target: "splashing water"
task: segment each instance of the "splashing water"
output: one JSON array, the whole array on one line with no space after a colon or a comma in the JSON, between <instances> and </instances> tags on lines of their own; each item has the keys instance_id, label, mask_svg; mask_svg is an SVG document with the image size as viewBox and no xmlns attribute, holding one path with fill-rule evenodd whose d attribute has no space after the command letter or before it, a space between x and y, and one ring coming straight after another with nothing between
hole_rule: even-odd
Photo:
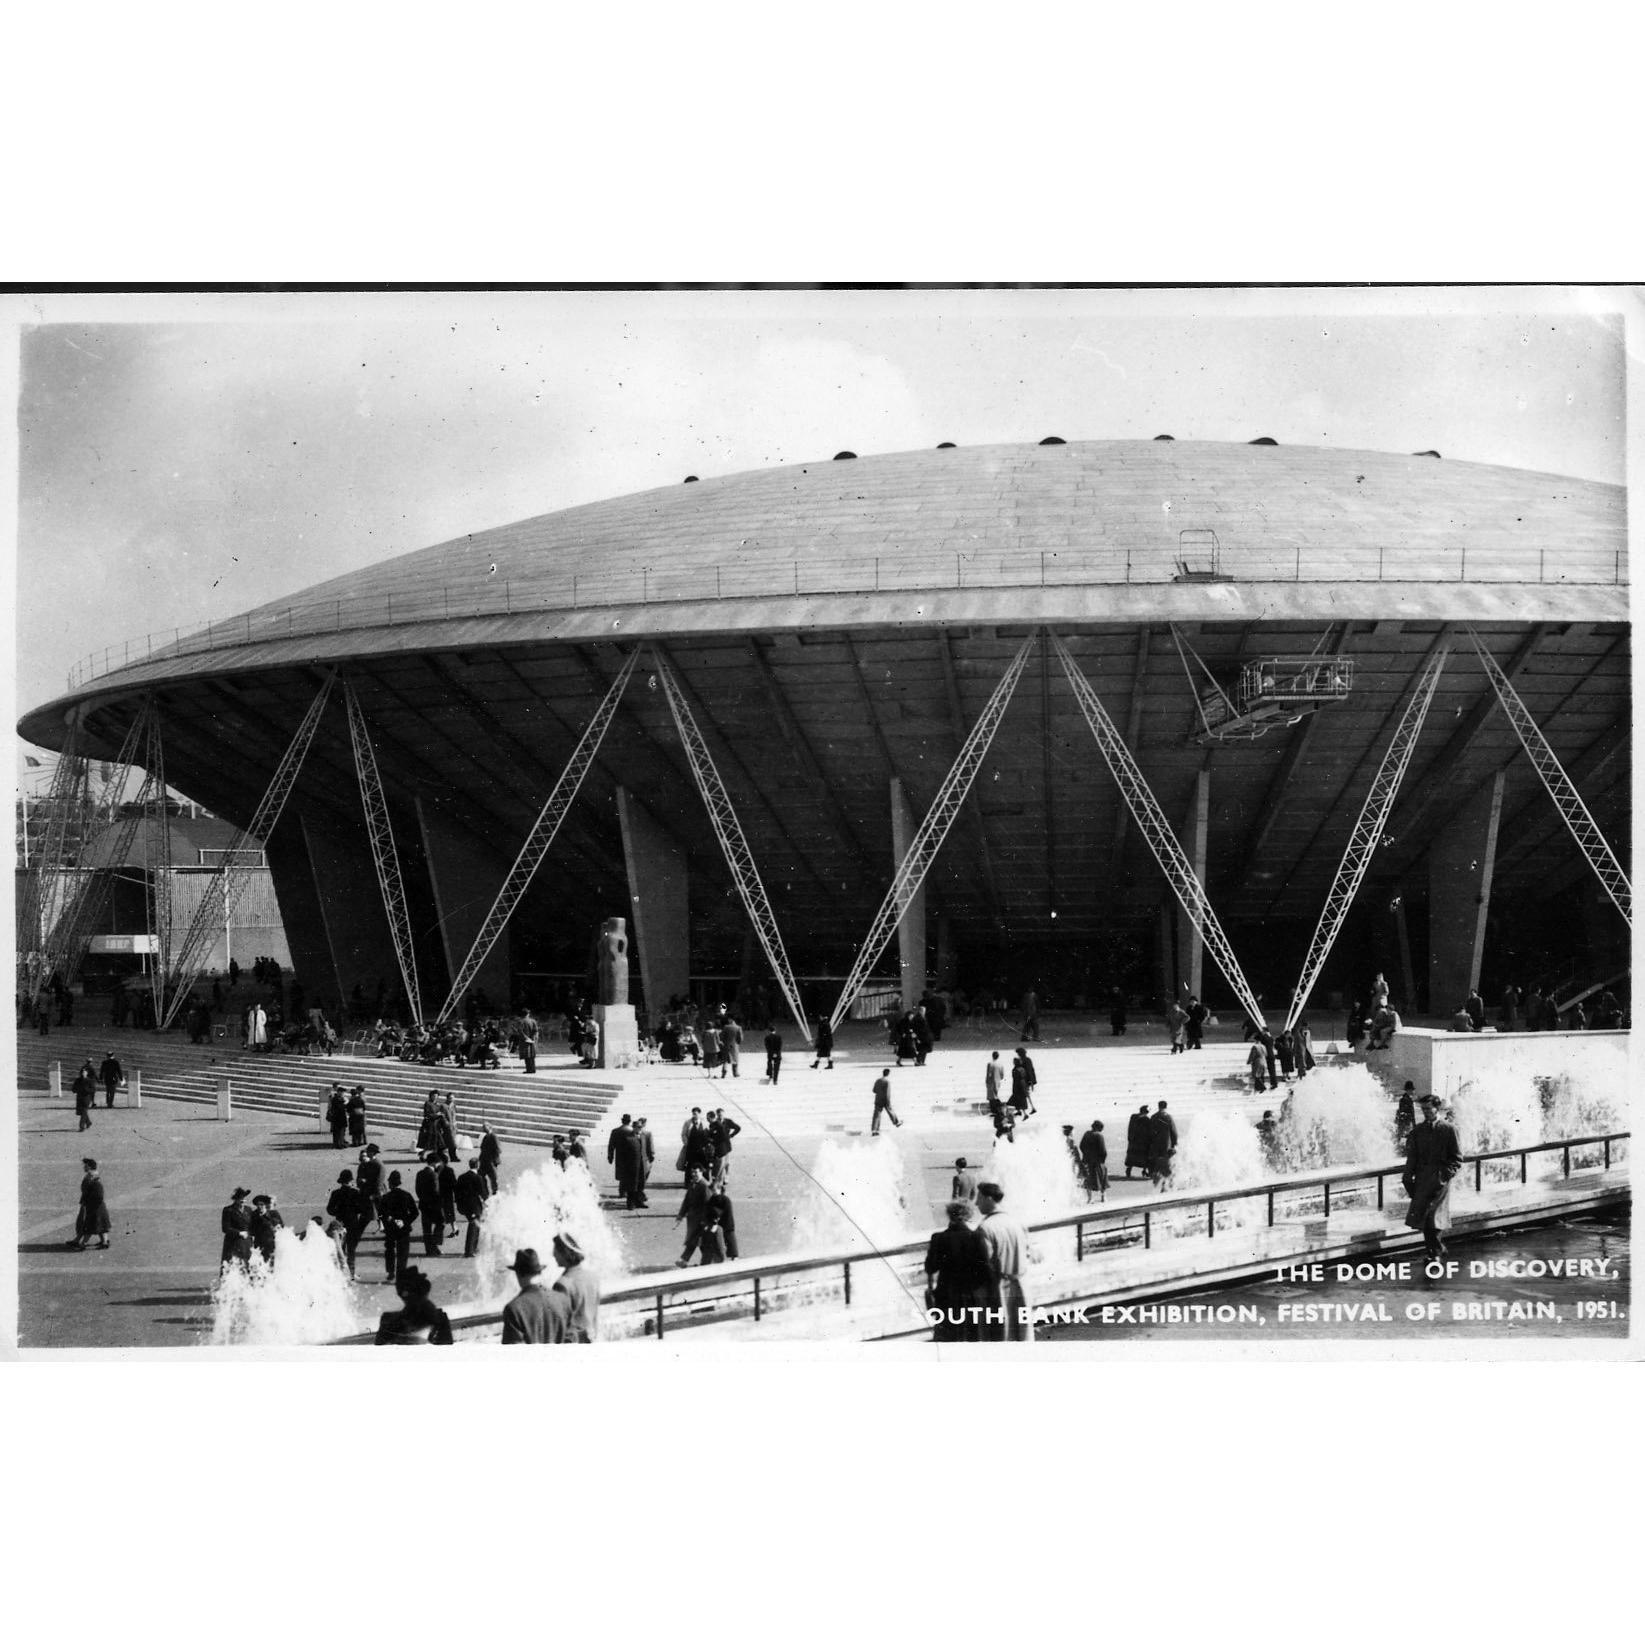
<instances>
[{"instance_id":1,"label":"splashing water","mask_svg":"<svg viewBox=\"0 0 1645 1645\"><path fill-rule=\"evenodd\" d=\"M459 1294L459 1301L481 1306L506 1299L517 1289L512 1275L505 1271L519 1249L534 1248L547 1269L553 1266L552 1244L556 1233L567 1233L576 1239L590 1273L604 1283L615 1279L626 1271L626 1256L620 1231L600 1208L599 1191L585 1164L572 1158L563 1169L551 1160L523 1172L487 1204L477 1257L466 1265L468 1283Z\"/></svg>"},{"instance_id":2,"label":"splashing water","mask_svg":"<svg viewBox=\"0 0 1645 1645\"><path fill-rule=\"evenodd\" d=\"M277 1229L273 1268L256 1252L246 1268L231 1264L213 1287L213 1345L281 1345L317 1343L362 1332L374 1326L377 1318L361 1305L372 1299L357 1296L335 1243L316 1228L304 1239L290 1228Z\"/></svg>"},{"instance_id":3,"label":"splashing water","mask_svg":"<svg viewBox=\"0 0 1645 1645\"><path fill-rule=\"evenodd\" d=\"M1398 1157L1394 1131L1395 1105L1375 1075L1363 1063L1318 1069L1294 1085L1281 1108L1278 1142L1284 1169L1301 1173L1354 1164L1384 1164Z\"/></svg>"},{"instance_id":4,"label":"splashing water","mask_svg":"<svg viewBox=\"0 0 1645 1645\"><path fill-rule=\"evenodd\" d=\"M906 1161L893 1135L839 1142L830 1137L821 1143L810 1173L822 1191L811 1190L795 1209L789 1249L797 1251L851 1247L872 1248L906 1243L920 1232L910 1224Z\"/></svg>"},{"instance_id":5,"label":"splashing water","mask_svg":"<svg viewBox=\"0 0 1645 1645\"><path fill-rule=\"evenodd\" d=\"M979 1173L978 1181L993 1181L1005 1190L1005 1204L1012 1215L1025 1222L1048 1220L1082 1207L1086 1202L1060 1131L1020 1127L1013 1142L996 1139L985 1169Z\"/></svg>"}]
</instances>

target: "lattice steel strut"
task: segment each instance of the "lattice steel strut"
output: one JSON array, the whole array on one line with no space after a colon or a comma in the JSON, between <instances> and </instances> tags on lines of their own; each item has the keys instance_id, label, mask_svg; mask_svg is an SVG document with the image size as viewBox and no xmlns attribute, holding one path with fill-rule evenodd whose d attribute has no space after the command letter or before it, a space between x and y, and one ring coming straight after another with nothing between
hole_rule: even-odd
<instances>
[{"instance_id":1,"label":"lattice steel strut","mask_svg":"<svg viewBox=\"0 0 1645 1645\"><path fill-rule=\"evenodd\" d=\"M1506 675L1470 625L1467 631L1520 741L1569 828L1620 913L1631 929L1631 884L1564 769Z\"/></svg>"},{"instance_id":2,"label":"lattice steel strut","mask_svg":"<svg viewBox=\"0 0 1645 1645\"><path fill-rule=\"evenodd\" d=\"M1285 1019L1285 1029L1293 1028L1305 1009L1312 990L1342 928L1350 906L1365 875L1395 801L1437 687L1450 648L1441 646L1431 657L1394 732L1354 826L1334 880L1330 888Z\"/></svg>"},{"instance_id":3,"label":"lattice steel strut","mask_svg":"<svg viewBox=\"0 0 1645 1645\"><path fill-rule=\"evenodd\" d=\"M422 1023L422 1007L410 920L405 899L402 876L381 779L367 727L351 683L344 680L344 696L362 802L377 877L413 1022Z\"/></svg>"},{"instance_id":4,"label":"lattice steel strut","mask_svg":"<svg viewBox=\"0 0 1645 1645\"><path fill-rule=\"evenodd\" d=\"M46 975L56 969L65 985L71 985L83 964L94 930L106 906L114 878L123 865L143 815L135 806L124 815L116 814L122 795L154 724L155 710L149 697L129 727L116 762L93 814L107 814L108 822L93 836L89 823L80 848L78 883L47 948ZM91 867L87 861L92 845L107 846L102 867ZM146 798L153 781L146 775L139 799Z\"/></svg>"},{"instance_id":5,"label":"lattice steel strut","mask_svg":"<svg viewBox=\"0 0 1645 1645\"><path fill-rule=\"evenodd\" d=\"M1249 1016L1261 1026L1266 1021L1198 878L1147 785L1140 770L1082 671L1058 636L1052 631L1049 636L1079 705L1135 821L1194 926Z\"/></svg>"},{"instance_id":6,"label":"lattice steel strut","mask_svg":"<svg viewBox=\"0 0 1645 1645\"><path fill-rule=\"evenodd\" d=\"M676 727L738 891L800 1031L809 1045L811 1036L795 978L763 883L730 799L706 745L665 656L660 651L654 653L656 672L662 683Z\"/></svg>"},{"instance_id":7,"label":"lattice steel strut","mask_svg":"<svg viewBox=\"0 0 1645 1645\"><path fill-rule=\"evenodd\" d=\"M226 924L249 883L252 870L239 861L249 841L265 841L275 828L313 738L337 674L334 668L327 675L286 750L250 823L238 835L205 888L167 979L169 999L157 1025L161 1030L169 1028L200 971L220 917Z\"/></svg>"},{"instance_id":8,"label":"lattice steel strut","mask_svg":"<svg viewBox=\"0 0 1645 1645\"><path fill-rule=\"evenodd\" d=\"M549 848L600 747L641 651L636 647L616 676L539 814L453 981L439 1019L442 1023L453 1016L469 986L524 895Z\"/></svg>"},{"instance_id":9,"label":"lattice steel strut","mask_svg":"<svg viewBox=\"0 0 1645 1645\"><path fill-rule=\"evenodd\" d=\"M32 873L25 877L25 891L18 921L21 981L28 999L34 1000L51 976L48 960L50 940L63 915L68 889L68 840L71 822L78 817L83 832L87 797L88 766L79 753L84 735L77 719L70 722L47 799L47 824Z\"/></svg>"},{"instance_id":10,"label":"lattice steel strut","mask_svg":"<svg viewBox=\"0 0 1645 1645\"><path fill-rule=\"evenodd\" d=\"M1038 634L1032 632L1023 642L957 756L901 863L869 930L830 1019L831 1029L838 1026L881 956L923 882L936 855L965 802L1025 666Z\"/></svg>"}]
</instances>

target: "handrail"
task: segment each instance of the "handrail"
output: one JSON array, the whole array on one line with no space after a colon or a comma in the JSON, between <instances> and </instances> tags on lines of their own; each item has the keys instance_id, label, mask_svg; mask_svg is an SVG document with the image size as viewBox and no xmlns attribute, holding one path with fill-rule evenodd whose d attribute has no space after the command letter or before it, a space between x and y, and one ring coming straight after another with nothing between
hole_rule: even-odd
<instances>
[{"instance_id":1,"label":"handrail","mask_svg":"<svg viewBox=\"0 0 1645 1645\"><path fill-rule=\"evenodd\" d=\"M247 644L350 630L361 626L398 627L428 621L639 605L723 603L787 596L1124 584L1170 585L1178 574L1170 551L1116 546L1102 549L1010 550L970 555L945 551L889 556L822 556L764 563L751 591L748 561L654 567L525 577L516 595L512 579L295 603L130 639L82 658L68 673L69 690L131 665ZM1305 583L1541 584L1586 587L1622 587L1627 581L1627 550L1590 548L1549 555L1544 549L1502 549L1469 564L1465 547L1340 548L1286 544L1264 549L1221 549L1222 574L1231 581Z\"/></svg>"},{"instance_id":2,"label":"handrail","mask_svg":"<svg viewBox=\"0 0 1645 1645\"><path fill-rule=\"evenodd\" d=\"M894 1246L841 1248L801 1258L781 1257L717 1264L687 1272L620 1281L601 1293L602 1305L644 1298L656 1300L660 1327L664 1299L725 1286L728 1282L751 1281L758 1319L761 1280L838 1267L845 1271L846 1301L850 1303L850 1267L923 1254L928 1249L930 1234ZM1209 1206L1213 1233L1215 1207L1243 1200L1267 1197L1269 1226L1274 1222L1274 1195L1359 1181L1377 1182L1381 1206L1381 1184L1387 1177L1404 1173L1405 1160L1383 1165L1351 1165L1302 1176L1272 1178L1260 1184L1192 1194L1149 1197L1143 1203L1081 1210L1028 1226L1030 1235L1077 1227L1077 1260L1083 1261L1085 1227L1093 1223L1129 1223L1170 1211ZM1476 1191L1480 1188L1484 1162L1519 1157L1522 1183L1528 1179L1525 1163L1529 1155L1564 1150L1564 1175L1570 1176L1572 1150L1600 1145L1605 1149L1603 1169L1611 1169L1611 1144L1631 1138L1626 1130L1462 1155L1462 1165L1474 1164ZM452 1318L453 1331L473 1332L500 1326L504 1315L499 1311ZM375 1334L364 1333L334 1340L332 1345L371 1344ZM1331 1214L1328 1191L1324 1215Z\"/></svg>"}]
</instances>

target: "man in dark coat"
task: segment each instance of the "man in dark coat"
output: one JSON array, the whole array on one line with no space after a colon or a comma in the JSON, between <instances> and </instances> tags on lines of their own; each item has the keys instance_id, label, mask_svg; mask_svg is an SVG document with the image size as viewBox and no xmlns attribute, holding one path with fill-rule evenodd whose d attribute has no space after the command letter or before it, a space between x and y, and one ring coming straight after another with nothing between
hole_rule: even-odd
<instances>
[{"instance_id":1,"label":"man in dark coat","mask_svg":"<svg viewBox=\"0 0 1645 1645\"><path fill-rule=\"evenodd\" d=\"M361 1239L373 1216L372 1206L368 1198L355 1187L353 1172L346 1169L339 1174L338 1184L327 1201L326 1212L341 1225L343 1232L343 1253L351 1278L354 1274L357 1250Z\"/></svg>"},{"instance_id":2,"label":"man in dark coat","mask_svg":"<svg viewBox=\"0 0 1645 1645\"><path fill-rule=\"evenodd\" d=\"M396 1282L396 1292L402 1303L402 1308L382 1313L374 1341L376 1345L452 1345L453 1339L449 1317L431 1302L432 1282L415 1267L403 1269Z\"/></svg>"},{"instance_id":3,"label":"man in dark coat","mask_svg":"<svg viewBox=\"0 0 1645 1645\"><path fill-rule=\"evenodd\" d=\"M714 1187L723 1187L729 1178L730 1159L733 1149L733 1139L740 1134L741 1126L723 1111L719 1109L711 1120L710 1131L713 1141L713 1166L711 1178Z\"/></svg>"},{"instance_id":4,"label":"man in dark coat","mask_svg":"<svg viewBox=\"0 0 1645 1645\"><path fill-rule=\"evenodd\" d=\"M607 1159L615 1174L617 1194L623 1198L628 1208L633 1208L633 1198L630 1174L632 1154L626 1139L632 1134L632 1115L624 1113L618 1126L613 1128L608 1138Z\"/></svg>"},{"instance_id":5,"label":"man in dark coat","mask_svg":"<svg viewBox=\"0 0 1645 1645\"><path fill-rule=\"evenodd\" d=\"M419 1208L416 1199L401 1186L401 1174L397 1171L389 1173L387 1192L383 1196L377 1209L383 1227L386 1277L390 1282L409 1265L410 1243Z\"/></svg>"},{"instance_id":6,"label":"man in dark coat","mask_svg":"<svg viewBox=\"0 0 1645 1645\"><path fill-rule=\"evenodd\" d=\"M983 1339L984 1315L989 1304L990 1278L987 1247L979 1228L974 1225L972 1202L958 1199L947 1205L948 1225L931 1236L925 1260L927 1280L925 1303L928 1310L940 1310L943 1317L934 1324L933 1340L977 1342Z\"/></svg>"},{"instance_id":7,"label":"man in dark coat","mask_svg":"<svg viewBox=\"0 0 1645 1645\"><path fill-rule=\"evenodd\" d=\"M456 1237L456 1218L455 1189L458 1178L454 1168L453 1157L441 1157L434 1162L437 1176L441 1214L445 1227L447 1237Z\"/></svg>"},{"instance_id":8,"label":"man in dark coat","mask_svg":"<svg viewBox=\"0 0 1645 1645\"><path fill-rule=\"evenodd\" d=\"M927 1058L934 1045L934 1039L923 1006L916 1006L911 1016L910 1026L915 1046L915 1066L924 1066Z\"/></svg>"},{"instance_id":9,"label":"man in dark coat","mask_svg":"<svg viewBox=\"0 0 1645 1645\"><path fill-rule=\"evenodd\" d=\"M774 1025L769 1026L764 1038L764 1046L766 1054L766 1077L774 1086L779 1080L783 1048L783 1037Z\"/></svg>"},{"instance_id":10,"label":"man in dark coat","mask_svg":"<svg viewBox=\"0 0 1645 1645\"><path fill-rule=\"evenodd\" d=\"M1443 1256L1446 1250L1441 1234L1451 1226L1449 1202L1450 1183L1461 1167L1462 1159L1459 1139L1454 1127L1440 1119L1440 1099L1432 1093L1421 1096L1422 1119L1412 1129L1406 1143L1406 1164L1401 1180L1411 1202L1404 1220L1407 1227L1421 1231L1427 1256L1431 1259Z\"/></svg>"},{"instance_id":11,"label":"man in dark coat","mask_svg":"<svg viewBox=\"0 0 1645 1645\"><path fill-rule=\"evenodd\" d=\"M1188 1002L1185 1029L1188 1050L1193 1051L1203 1049L1203 1031L1209 1016L1209 1010L1196 995L1191 995Z\"/></svg>"},{"instance_id":12,"label":"man in dark coat","mask_svg":"<svg viewBox=\"0 0 1645 1645\"><path fill-rule=\"evenodd\" d=\"M109 1050L99 1069L99 1077L105 1090L105 1107L113 1108L115 1091L124 1079L122 1066L113 1052Z\"/></svg>"},{"instance_id":13,"label":"man in dark coat","mask_svg":"<svg viewBox=\"0 0 1645 1645\"><path fill-rule=\"evenodd\" d=\"M351 1144L357 1147L363 1147L366 1143L366 1105L364 1086L353 1087L346 1105Z\"/></svg>"},{"instance_id":14,"label":"man in dark coat","mask_svg":"<svg viewBox=\"0 0 1645 1645\"><path fill-rule=\"evenodd\" d=\"M1090 1127L1080 1140L1079 1149L1083 1179L1088 1201L1093 1197L1105 1201L1108 1176L1106 1167L1107 1151L1102 1122L1093 1119Z\"/></svg>"},{"instance_id":15,"label":"man in dark coat","mask_svg":"<svg viewBox=\"0 0 1645 1645\"><path fill-rule=\"evenodd\" d=\"M480 1238L480 1225L483 1218L486 1201L489 1196L485 1183L478 1171L478 1158L468 1161L468 1169L457 1179L454 1194L456 1207L467 1223L464 1251L464 1258L473 1258L478 1250Z\"/></svg>"},{"instance_id":16,"label":"man in dark coat","mask_svg":"<svg viewBox=\"0 0 1645 1645\"><path fill-rule=\"evenodd\" d=\"M414 1179L414 1192L420 1217L425 1256L432 1257L442 1254L445 1225L440 1202L438 1167L444 1163L444 1155L437 1150L417 1173Z\"/></svg>"},{"instance_id":17,"label":"man in dark coat","mask_svg":"<svg viewBox=\"0 0 1645 1645\"><path fill-rule=\"evenodd\" d=\"M1178 1145L1178 1133L1172 1116L1167 1112L1167 1102L1161 1099L1154 1114L1148 1121L1148 1173L1158 1183L1160 1192L1164 1192L1173 1170L1173 1157Z\"/></svg>"},{"instance_id":18,"label":"man in dark coat","mask_svg":"<svg viewBox=\"0 0 1645 1645\"><path fill-rule=\"evenodd\" d=\"M675 1267L686 1267L699 1243L710 1190L703 1172L699 1167L693 1165L688 1168L686 1185L681 1207L675 1218L676 1223L685 1220L687 1237L682 1255L676 1262Z\"/></svg>"},{"instance_id":19,"label":"man in dark coat","mask_svg":"<svg viewBox=\"0 0 1645 1645\"><path fill-rule=\"evenodd\" d=\"M243 1266L249 1261L252 1249L251 1231L252 1213L247 1203L251 1191L238 1186L233 1192L230 1203L223 1208L220 1221L223 1236L220 1264L223 1268L236 1263Z\"/></svg>"},{"instance_id":20,"label":"man in dark coat","mask_svg":"<svg viewBox=\"0 0 1645 1645\"><path fill-rule=\"evenodd\" d=\"M72 1085L78 1122L78 1130L83 1131L92 1127L91 1110L94 1104L95 1085L87 1066L77 1073Z\"/></svg>"},{"instance_id":21,"label":"man in dark coat","mask_svg":"<svg viewBox=\"0 0 1645 1645\"><path fill-rule=\"evenodd\" d=\"M739 1256L733 1203L722 1186L709 1194L706 1211L717 1214L724 1239L727 1257L735 1261Z\"/></svg>"},{"instance_id":22,"label":"man in dark coat","mask_svg":"<svg viewBox=\"0 0 1645 1645\"><path fill-rule=\"evenodd\" d=\"M832 1069L834 1065L832 1056L833 1040L833 1029L827 1018L820 1018L814 1043L815 1055L811 1068L816 1069L820 1063L826 1061L828 1069Z\"/></svg>"},{"instance_id":23,"label":"man in dark coat","mask_svg":"<svg viewBox=\"0 0 1645 1645\"><path fill-rule=\"evenodd\" d=\"M1125 1175L1129 1179L1134 1168L1147 1171L1149 1123L1147 1104L1143 1103L1137 1112L1129 1117L1127 1124L1127 1142L1125 1160Z\"/></svg>"},{"instance_id":24,"label":"man in dark coat","mask_svg":"<svg viewBox=\"0 0 1645 1645\"><path fill-rule=\"evenodd\" d=\"M334 1147L344 1147L348 1116L346 1099L341 1085L334 1082L327 1105L326 1118L331 1134Z\"/></svg>"},{"instance_id":25,"label":"man in dark coat","mask_svg":"<svg viewBox=\"0 0 1645 1645\"><path fill-rule=\"evenodd\" d=\"M633 1128L637 1150L637 1164L633 1186L636 1199L640 1208L648 1206L647 1188L649 1176L655 1160L655 1142L645 1116L636 1117Z\"/></svg>"},{"instance_id":26,"label":"man in dark coat","mask_svg":"<svg viewBox=\"0 0 1645 1645\"><path fill-rule=\"evenodd\" d=\"M380 1156L380 1147L376 1144L367 1144L357 1165L356 1185L370 1203L373 1218L378 1216L383 1190L384 1164Z\"/></svg>"},{"instance_id":27,"label":"man in dark coat","mask_svg":"<svg viewBox=\"0 0 1645 1645\"><path fill-rule=\"evenodd\" d=\"M500 1144L486 1121L482 1120L482 1136L478 1153L480 1175L485 1182L491 1195L496 1195L499 1189L497 1168L502 1155Z\"/></svg>"},{"instance_id":28,"label":"man in dark coat","mask_svg":"<svg viewBox=\"0 0 1645 1645\"><path fill-rule=\"evenodd\" d=\"M83 1250L94 1235L98 1238L98 1249L108 1249L111 1224L106 1205L105 1191L95 1159L85 1158L82 1162L84 1173L81 1184L75 1236L67 1242L72 1247Z\"/></svg>"},{"instance_id":29,"label":"man in dark coat","mask_svg":"<svg viewBox=\"0 0 1645 1645\"><path fill-rule=\"evenodd\" d=\"M614 1163L620 1190L624 1197L625 1208L632 1210L644 1208L648 1203L645 1193L646 1162L644 1140L630 1121L616 1129L612 1138L615 1149Z\"/></svg>"}]
</instances>

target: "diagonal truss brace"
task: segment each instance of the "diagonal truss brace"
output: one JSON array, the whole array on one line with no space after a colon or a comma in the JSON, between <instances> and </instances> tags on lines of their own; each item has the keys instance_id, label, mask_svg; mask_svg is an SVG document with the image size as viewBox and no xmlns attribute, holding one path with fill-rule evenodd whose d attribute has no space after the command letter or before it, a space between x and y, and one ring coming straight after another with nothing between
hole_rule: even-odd
<instances>
[{"instance_id":1,"label":"diagonal truss brace","mask_svg":"<svg viewBox=\"0 0 1645 1645\"><path fill-rule=\"evenodd\" d=\"M187 931L175 954L167 981L169 1001L156 1026L163 1030L170 1027L200 972L220 921L227 923L249 883L252 871L241 862L242 854L268 838L277 824L313 739L337 675L334 668L327 675L286 750L250 823L241 830L204 889Z\"/></svg>"},{"instance_id":2,"label":"diagonal truss brace","mask_svg":"<svg viewBox=\"0 0 1645 1645\"><path fill-rule=\"evenodd\" d=\"M1364 878L1394 804L1433 699L1450 648L1441 646L1431 657L1392 736L1357 819L1327 897L1286 1016L1285 1029L1293 1028L1304 1012L1313 989L1345 921L1350 906Z\"/></svg>"},{"instance_id":3,"label":"diagonal truss brace","mask_svg":"<svg viewBox=\"0 0 1645 1645\"><path fill-rule=\"evenodd\" d=\"M908 849L870 927L829 1021L831 1028L837 1028L891 940L965 802L1021 676L1038 634L1036 630L1024 640L962 747Z\"/></svg>"},{"instance_id":4,"label":"diagonal truss brace","mask_svg":"<svg viewBox=\"0 0 1645 1645\"><path fill-rule=\"evenodd\" d=\"M380 775L368 730L351 682L344 680L344 695L357 774L375 868L401 975L414 1022L421 1023L423 1014L410 920L404 893L403 880Z\"/></svg>"},{"instance_id":5,"label":"diagonal truss brace","mask_svg":"<svg viewBox=\"0 0 1645 1645\"><path fill-rule=\"evenodd\" d=\"M673 719L741 899L796 1022L809 1045L811 1036L799 991L765 888L724 784L666 657L657 650L653 659L656 673L663 685Z\"/></svg>"},{"instance_id":6,"label":"diagonal truss brace","mask_svg":"<svg viewBox=\"0 0 1645 1645\"><path fill-rule=\"evenodd\" d=\"M1071 688L1137 826L1160 865L1189 918L1249 1016L1261 1026L1266 1021L1199 880L1127 747L1086 677L1058 635L1050 633L1051 641Z\"/></svg>"},{"instance_id":7,"label":"diagonal truss brace","mask_svg":"<svg viewBox=\"0 0 1645 1645\"><path fill-rule=\"evenodd\" d=\"M84 834L89 806L89 766L81 751L84 735L78 719L71 720L49 792L47 828L36 859L34 872L26 876L23 906L19 913L21 966L23 990L32 1001L52 976L48 952L53 934L60 925L72 884L69 839L72 826L78 821L77 833Z\"/></svg>"},{"instance_id":8,"label":"diagonal truss brace","mask_svg":"<svg viewBox=\"0 0 1645 1645\"><path fill-rule=\"evenodd\" d=\"M172 870L169 793L165 777L164 755L160 716L157 708L151 723L145 783L138 802L145 815L152 809L155 826L149 835L151 859L146 879L152 930L157 938L150 987L156 1022L163 1011L167 981L170 976L173 944L173 896L176 881Z\"/></svg>"},{"instance_id":9,"label":"diagonal truss brace","mask_svg":"<svg viewBox=\"0 0 1645 1645\"><path fill-rule=\"evenodd\" d=\"M1631 885L1616 857L1554 753L1510 681L1471 626L1467 631L1520 741L1569 828L1620 913L1631 929Z\"/></svg>"},{"instance_id":10,"label":"diagonal truss brace","mask_svg":"<svg viewBox=\"0 0 1645 1645\"><path fill-rule=\"evenodd\" d=\"M146 772L138 798L139 804L119 815L118 808L140 754L146 756L158 722L151 696L129 726L117 760L94 811L108 820L94 835L89 826L80 851L81 872L76 876L78 886L47 947L46 971L59 970L65 984L72 983L81 968L95 928L106 906L113 882L125 862L143 814L141 807L153 788L153 776ZM87 860L93 846L108 847L102 867L90 867Z\"/></svg>"},{"instance_id":11,"label":"diagonal truss brace","mask_svg":"<svg viewBox=\"0 0 1645 1645\"><path fill-rule=\"evenodd\" d=\"M452 983L438 1020L445 1021L453 1017L475 976L501 934L529 886L597 754L641 652L638 647L628 657L599 706L539 814Z\"/></svg>"}]
</instances>

